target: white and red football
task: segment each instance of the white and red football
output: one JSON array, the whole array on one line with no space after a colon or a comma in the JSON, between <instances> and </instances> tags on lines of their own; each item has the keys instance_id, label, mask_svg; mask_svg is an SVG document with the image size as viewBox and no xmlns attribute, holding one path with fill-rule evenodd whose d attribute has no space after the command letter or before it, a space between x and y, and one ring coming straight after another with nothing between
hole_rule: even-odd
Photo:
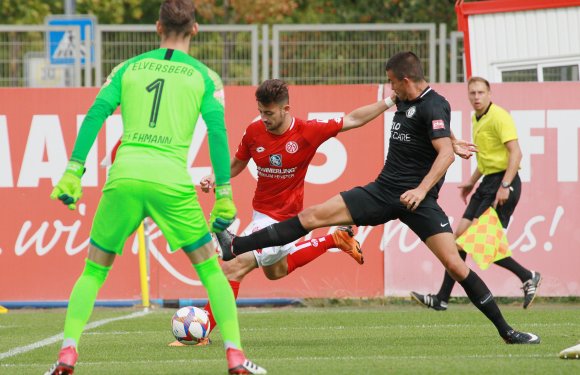
<instances>
[{"instance_id":1,"label":"white and red football","mask_svg":"<svg viewBox=\"0 0 580 375\"><path fill-rule=\"evenodd\" d=\"M184 344L191 345L196 344L208 336L210 329L210 324L208 315L203 309L192 306L187 306L176 311L171 320L172 330L173 334L178 341Z\"/></svg>"}]
</instances>

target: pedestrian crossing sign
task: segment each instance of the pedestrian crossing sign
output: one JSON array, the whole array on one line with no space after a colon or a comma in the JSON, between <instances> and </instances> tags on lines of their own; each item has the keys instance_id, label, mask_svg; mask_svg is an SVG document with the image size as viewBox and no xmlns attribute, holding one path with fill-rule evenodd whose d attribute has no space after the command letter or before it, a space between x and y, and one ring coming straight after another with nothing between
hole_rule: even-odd
<instances>
[{"instance_id":1,"label":"pedestrian crossing sign","mask_svg":"<svg viewBox=\"0 0 580 375\"><path fill-rule=\"evenodd\" d=\"M45 22L49 29L47 33L47 54L51 64L74 64L75 60L75 50L78 43L78 47L80 54L80 62L82 66L85 63L88 56L90 63L94 63L94 27L97 19L93 16L87 15L72 16L66 15L53 15L46 18ZM79 27L80 40L75 40L75 33L70 30L65 30L61 27Z\"/></svg>"}]
</instances>

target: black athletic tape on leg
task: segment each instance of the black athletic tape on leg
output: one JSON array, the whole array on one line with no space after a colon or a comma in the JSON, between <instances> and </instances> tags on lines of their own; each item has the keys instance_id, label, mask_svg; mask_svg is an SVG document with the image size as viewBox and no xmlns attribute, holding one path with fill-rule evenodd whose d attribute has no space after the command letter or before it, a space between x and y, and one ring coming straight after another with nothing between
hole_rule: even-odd
<instances>
[{"instance_id":1,"label":"black athletic tape on leg","mask_svg":"<svg viewBox=\"0 0 580 375\"><path fill-rule=\"evenodd\" d=\"M274 246L280 246L292 242L308 233L301 224L297 216L293 217L293 218L277 223L271 225L247 236L240 237L236 237L233 242L233 252L237 255L254 250Z\"/></svg>"},{"instance_id":2,"label":"black athletic tape on leg","mask_svg":"<svg viewBox=\"0 0 580 375\"><path fill-rule=\"evenodd\" d=\"M267 231L270 238L274 243L278 243L280 242L280 238L274 226L272 225L270 225L264 229L268 230Z\"/></svg>"}]
</instances>

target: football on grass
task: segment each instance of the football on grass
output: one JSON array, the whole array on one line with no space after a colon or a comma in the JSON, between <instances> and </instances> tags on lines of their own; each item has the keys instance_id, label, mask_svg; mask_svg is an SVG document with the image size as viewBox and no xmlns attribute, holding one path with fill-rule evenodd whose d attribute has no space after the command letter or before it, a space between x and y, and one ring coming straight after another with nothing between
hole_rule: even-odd
<instances>
[{"instance_id":1,"label":"football on grass","mask_svg":"<svg viewBox=\"0 0 580 375\"><path fill-rule=\"evenodd\" d=\"M203 309L191 306L187 306L176 311L171 320L173 334L178 341L184 344L191 345L196 344L208 336L210 328L209 318L207 314Z\"/></svg>"}]
</instances>

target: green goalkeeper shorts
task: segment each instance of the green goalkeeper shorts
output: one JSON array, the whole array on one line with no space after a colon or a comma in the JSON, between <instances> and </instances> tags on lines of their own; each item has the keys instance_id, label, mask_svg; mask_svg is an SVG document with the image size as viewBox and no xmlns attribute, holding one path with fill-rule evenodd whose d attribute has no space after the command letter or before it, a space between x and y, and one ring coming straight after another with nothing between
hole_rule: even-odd
<instances>
[{"instance_id":1,"label":"green goalkeeper shorts","mask_svg":"<svg viewBox=\"0 0 580 375\"><path fill-rule=\"evenodd\" d=\"M90 236L91 243L102 250L120 255L127 239L138 227L143 219L148 216L156 223L173 252L180 248L186 248L188 252L211 241L211 237L205 217L197 198L194 186L176 185L169 186L151 182L132 179L118 179L106 184L94 218Z\"/></svg>"}]
</instances>

